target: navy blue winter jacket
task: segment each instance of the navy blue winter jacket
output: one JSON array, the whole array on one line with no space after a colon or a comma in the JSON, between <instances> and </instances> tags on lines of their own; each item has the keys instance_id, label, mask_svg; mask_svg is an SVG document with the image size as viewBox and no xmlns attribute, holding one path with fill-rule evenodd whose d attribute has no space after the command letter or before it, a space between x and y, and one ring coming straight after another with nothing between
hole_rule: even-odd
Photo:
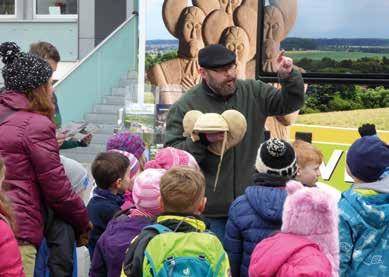
<instances>
[{"instance_id":1,"label":"navy blue winter jacket","mask_svg":"<svg viewBox=\"0 0 389 277\"><path fill-rule=\"evenodd\" d=\"M285 185L288 180L280 177L274 177L270 175L256 173L253 177L253 184L247 187L244 194L237 198L230 207L228 219L226 227L224 245L230 259L232 276L235 277L241 276L242 277L248 276L248 270L251 254L257 243L266 238L281 228L283 205L287 194L285 189Z\"/></svg>"},{"instance_id":2,"label":"navy blue winter jacket","mask_svg":"<svg viewBox=\"0 0 389 277\"><path fill-rule=\"evenodd\" d=\"M88 248L91 258L93 257L93 253L98 239L105 230L108 223L113 217L116 212L120 211L120 206L124 203L124 199L123 195L119 194L115 195L109 190L101 189L96 187L93 192L93 196L89 202L87 206L88 213L91 221L93 225L93 228L89 235Z\"/></svg>"}]
</instances>

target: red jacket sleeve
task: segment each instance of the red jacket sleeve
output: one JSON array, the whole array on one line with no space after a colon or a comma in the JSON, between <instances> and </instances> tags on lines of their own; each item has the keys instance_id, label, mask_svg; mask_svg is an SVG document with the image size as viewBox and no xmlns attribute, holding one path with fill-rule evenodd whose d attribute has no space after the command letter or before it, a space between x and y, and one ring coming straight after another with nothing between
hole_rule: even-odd
<instances>
[{"instance_id":1,"label":"red jacket sleeve","mask_svg":"<svg viewBox=\"0 0 389 277\"><path fill-rule=\"evenodd\" d=\"M41 192L47 205L53 209L55 214L72 225L78 233L82 233L87 230L88 222L88 216L86 208L82 200L73 190L70 182L65 174L64 168L60 161L58 144L56 140L55 129L54 124L46 118L40 116L32 118L29 125L26 129L25 137L25 147L28 149L31 162L34 168L35 174L38 181Z\"/></svg>"},{"instance_id":2,"label":"red jacket sleeve","mask_svg":"<svg viewBox=\"0 0 389 277\"><path fill-rule=\"evenodd\" d=\"M21 256L19 250L17 242L13 233L11 229L7 223L1 219L0 220L0 276L17 277L24 277L25 275L23 271Z\"/></svg>"}]
</instances>

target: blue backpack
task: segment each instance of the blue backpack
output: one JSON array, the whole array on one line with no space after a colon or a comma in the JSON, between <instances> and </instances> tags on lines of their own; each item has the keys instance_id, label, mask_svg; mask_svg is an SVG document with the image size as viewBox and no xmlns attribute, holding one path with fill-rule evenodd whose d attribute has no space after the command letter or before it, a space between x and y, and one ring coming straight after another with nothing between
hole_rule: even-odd
<instances>
[{"instance_id":1,"label":"blue backpack","mask_svg":"<svg viewBox=\"0 0 389 277\"><path fill-rule=\"evenodd\" d=\"M197 276L206 277L215 277L230 276L230 267L227 255L222 245L216 236L209 232L175 232L161 224L153 224L144 228L157 231L158 235L151 239L146 248L144 253L145 255L143 263L143 276L166 277L193 277Z\"/></svg>"}]
</instances>

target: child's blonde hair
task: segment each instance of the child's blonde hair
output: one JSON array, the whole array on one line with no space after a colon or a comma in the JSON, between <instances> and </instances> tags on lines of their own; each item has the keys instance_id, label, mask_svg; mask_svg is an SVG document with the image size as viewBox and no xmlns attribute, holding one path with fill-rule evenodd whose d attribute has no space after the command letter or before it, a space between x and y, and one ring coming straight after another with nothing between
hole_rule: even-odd
<instances>
[{"instance_id":1,"label":"child's blonde hair","mask_svg":"<svg viewBox=\"0 0 389 277\"><path fill-rule=\"evenodd\" d=\"M316 164L321 164L323 161L323 156L322 152L315 147L313 145L302 140L295 140L293 144L294 149L296 154L297 162L297 163L300 168L304 168L306 166L311 163Z\"/></svg>"},{"instance_id":2,"label":"child's blonde hair","mask_svg":"<svg viewBox=\"0 0 389 277\"><path fill-rule=\"evenodd\" d=\"M165 211L182 213L187 212L194 212L204 198L205 192L205 177L200 171L189 167L174 167L167 171L165 175L161 177L160 189L162 201L164 205Z\"/></svg>"}]
</instances>

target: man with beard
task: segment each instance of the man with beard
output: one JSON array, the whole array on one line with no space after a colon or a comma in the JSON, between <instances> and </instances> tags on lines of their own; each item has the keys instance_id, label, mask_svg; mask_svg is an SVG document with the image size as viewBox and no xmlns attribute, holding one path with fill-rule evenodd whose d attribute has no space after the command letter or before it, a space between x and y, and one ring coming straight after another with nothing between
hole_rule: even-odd
<instances>
[{"instance_id":1,"label":"man with beard","mask_svg":"<svg viewBox=\"0 0 389 277\"><path fill-rule=\"evenodd\" d=\"M243 193L253 174L257 151L264 138L264 124L267 116L283 115L288 114L301 108L304 102L304 84L301 74L293 69L293 62L290 58L284 57L282 53L277 57L279 81L281 85L280 91L268 84L254 80L237 80L236 63L236 54L223 46L218 44L208 46L200 50L198 57L202 82L190 90L173 105L168 113L165 140L165 146L171 146L188 151L196 158L206 178L206 196L208 200L204 214L207 218L210 225L210 230L223 239L225 226L229 207L233 200ZM191 110L198 110L204 113L221 113L230 109L235 109L244 115L247 121L247 129L246 134L241 143L225 152L221 165L218 185L215 192L213 188L220 158L206 149L210 143L223 140L223 133L208 133L200 134L200 141L193 142L191 138L183 136L183 131L182 121L186 113Z\"/></svg>"}]
</instances>

